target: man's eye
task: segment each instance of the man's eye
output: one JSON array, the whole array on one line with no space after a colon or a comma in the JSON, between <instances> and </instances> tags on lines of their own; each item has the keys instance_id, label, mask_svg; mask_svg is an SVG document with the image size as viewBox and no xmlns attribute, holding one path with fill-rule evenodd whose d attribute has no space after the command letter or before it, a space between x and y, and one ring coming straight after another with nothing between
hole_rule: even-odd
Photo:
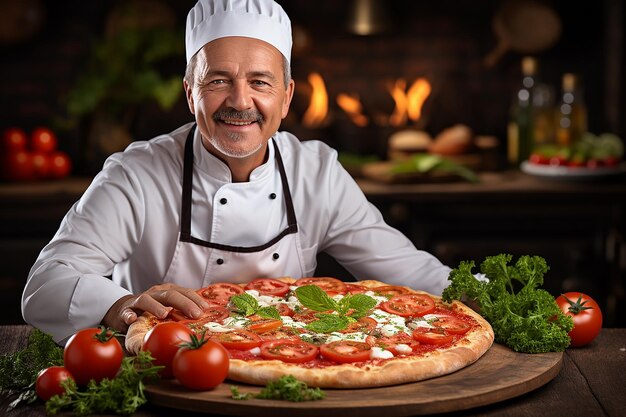
<instances>
[{"instance_id":1,"label":"man's eye","mask_svg":"<svg viewBox=\"0 0 626 417\"><path fill-rule=\"evenodd\" d=\"M222 79L218 79L214 80L211 80L210 83L211 84L217 85L226 83L226 81Z\"/></svg>"},{"instance_id":2,"label":"man's eye","mask_svg":"<svg viewBox=\"0 0 626 417\"><path fill-rule=\"evenodd\" d=\"M264 81L259 80L255 80L251 83L254 85L259 86L263 86L270 85Z\"/></svg>"}]
</instances>

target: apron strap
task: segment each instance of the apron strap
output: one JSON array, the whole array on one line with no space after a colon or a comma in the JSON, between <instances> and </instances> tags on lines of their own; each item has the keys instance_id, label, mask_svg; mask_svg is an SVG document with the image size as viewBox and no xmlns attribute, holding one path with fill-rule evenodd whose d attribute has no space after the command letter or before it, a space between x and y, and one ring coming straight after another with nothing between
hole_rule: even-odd
<instances>
[{"instance_id":1,"label":"apron strap","mask_svg":"<svg viewBox=\"0 0 626 417\"><path fill-rule=\"evenodd\" d=\"M197 124L194 124L187 137L185 144L184 154L183 175L181 211L181 222L180 229L181 235L180 240L187 241L191 238L191 214L192 192L193 168L193 162L194 158L193 151L193 141Z\"/></svg>"}]
</instances>

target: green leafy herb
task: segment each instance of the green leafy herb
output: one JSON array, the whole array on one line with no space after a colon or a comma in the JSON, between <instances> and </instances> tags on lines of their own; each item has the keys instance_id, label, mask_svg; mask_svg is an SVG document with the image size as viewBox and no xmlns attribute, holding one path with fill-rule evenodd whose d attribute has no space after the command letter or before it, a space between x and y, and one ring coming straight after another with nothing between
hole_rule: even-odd
<instances>
[{"instance_id":1,"label":"green leafy herb","mask_svg":"<svg viewBox=\"0 0 626 417\"><path fill-rule=\"evenodd\" d=\"M17 352L0 356L0 392L14 394L19 394L18 398L10 404L11 409L22 402L30 403L36 400L34 385L38 374L41 370L51 366L56 366L63 365L63 349L57 345L51 337L35 328L31 333L28 340L27 347Z\"/></svg>"},{"instance_id":2,"label":"green leafy herb","mask_svg":"<svg viewBox=\"0 0 626 417\"><path fill-rule=\"evenodd\" d=\"M396 174L419 173L423 174L431 172L443 172L456 175L470 182L479 182L479 178L475 172L464 166L454 162L441 156L427 153L415 153L412 157L405 161L398 162L393 165L391 169L391 173Z\"/></svg>"},{"instance_id":3,"label":"green leafy herb","mask_svg":"<svg viewBox=\"0 0 626 417\"><path fill-rule=\"evenodd\" d=\"M139 407L147 402L144 391L146 381L158 379L158 372L164 367L151 365L153 360L149 352L141 351L137 356L124 358L118 375L112 379L106 378L97 383L92 379L84 390L79 389L74 381L70 379L63 381L62 385L65 389L65 394L53 396L46 404L46 411L50 414L55 414L63 410L69 409L77 415L85 415L101 413L132 414Z\"/></svg>"},{"instance_id":4,"label":"green leafy herb","mask_svg":"<svg viewBox=\"0 0 626 417\"><path fill-rule=\"evenodd\" d=\"M232 296L231 301L241 314L247 317L255 314L265 318L280 319L280 315L278 311L274 306L262 307L259 305L257 300L251 295L244 292L244 293Z\"/></svg>"},{"instance_id":5,"label":"green leafy herb","mask_svg":"<svg viewBox=\"0 0 626 417\"><path fill-rule=\"evenodd\" d=\"M309 388L307 384L297 379L291 375L281 376L277 381L270 381L258 394L246 393L241 393L236 385L230 387L232 398L236 400L246 400L251 398L283 400L295 402L318 400L325 398L325 392L318 388Z\"/></svg>"},{"instance_id":6,"label":"green leafy herb","mask_svg":"<svg viewBox=\"0 0 626 417\"><path fill-rule=\"evenodd\" d=\"M443 300L449 301L466 297L476 302L480 308L480 314L487 319L493 328L496 342L505 344L516 351L530 353L539 353L553 351L562 351L570 345L568 333L573 327L573 320L561 312L552 295L540 288L543 284L545 274L549 269L544 259L537 256L521 256L514 265L509 265L513 255L501 254L496 256L488 257L481 263L481 271L490 280L486 281L476 279L472 271L475 265L473 261L465 261L451 271L449 278L451 284L443 291Z\"/></svg>"},{"instance_id":7,"label":"green leafy herb","mask_svg":"<svg viewBox=\"0 0 626 417\"><path fill-rule=\"evenodd\" d=\"M307 285L296 288L295 295L303 306L315 311L322 312L334 311L338 314L317 314L318 320L307 324L306 328L315 332L322 333L328 333L345 329L349 324L366 315L377 304L376 300L371 297L364 294L346 295L339 301L336 301L320 288L314 285Z\"/></svg>"}]
</instances>

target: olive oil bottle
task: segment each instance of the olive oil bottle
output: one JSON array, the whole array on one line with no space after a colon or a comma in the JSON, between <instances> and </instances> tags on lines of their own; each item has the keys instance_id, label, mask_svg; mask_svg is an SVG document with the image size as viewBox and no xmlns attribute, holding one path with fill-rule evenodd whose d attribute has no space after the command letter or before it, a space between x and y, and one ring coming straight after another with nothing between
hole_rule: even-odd
<instances>
[{"instance_id":1,"label":"olive oil bottle","mask_svg":"<svg viewBox=\"0 0 626 417\"><path fill-rule=\"evenodd\" d=\"M522 60L522 82L513 99L508 127L508 136L507 140L508 154L508 159L511 165L518 166L522 162L528 159L532 150L534 139L533 129L534 131L533 103L537 82L536 78L537 74L537 62L535 58L525 56Z\"/></svg>"},{"instance_id":2,"label":"olive oil bottle","mask_svg":"<svg viewBox=\"0 0 626 417\"><path fill-rule=\"evenodd\" d=\"M562 94L555 113L556 139L557 144L565 146L569 146L579 141L587 130L587 110L584 101L582 87L579 78L575 75L571 73L567 73L562 76Z\"/></svg>"}]
</instances>

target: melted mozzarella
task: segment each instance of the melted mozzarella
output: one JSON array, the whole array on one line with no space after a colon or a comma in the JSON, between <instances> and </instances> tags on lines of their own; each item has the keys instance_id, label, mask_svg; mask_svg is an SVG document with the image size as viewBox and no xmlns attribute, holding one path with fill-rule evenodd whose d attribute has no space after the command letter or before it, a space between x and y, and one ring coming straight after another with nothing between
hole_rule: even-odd
<instances>
[{"instance_id":1,"label":"melted mozzarella","mask_svg":"<svg viewBox=\"0 0 626 417\"><path fill-rule=\"evenodd\" d=\"M370 352L370 358L373 359L386 359L393 358L394 356L392 352L376 346L375 346L371 348Z\"/></svg>"}]
</instances>

